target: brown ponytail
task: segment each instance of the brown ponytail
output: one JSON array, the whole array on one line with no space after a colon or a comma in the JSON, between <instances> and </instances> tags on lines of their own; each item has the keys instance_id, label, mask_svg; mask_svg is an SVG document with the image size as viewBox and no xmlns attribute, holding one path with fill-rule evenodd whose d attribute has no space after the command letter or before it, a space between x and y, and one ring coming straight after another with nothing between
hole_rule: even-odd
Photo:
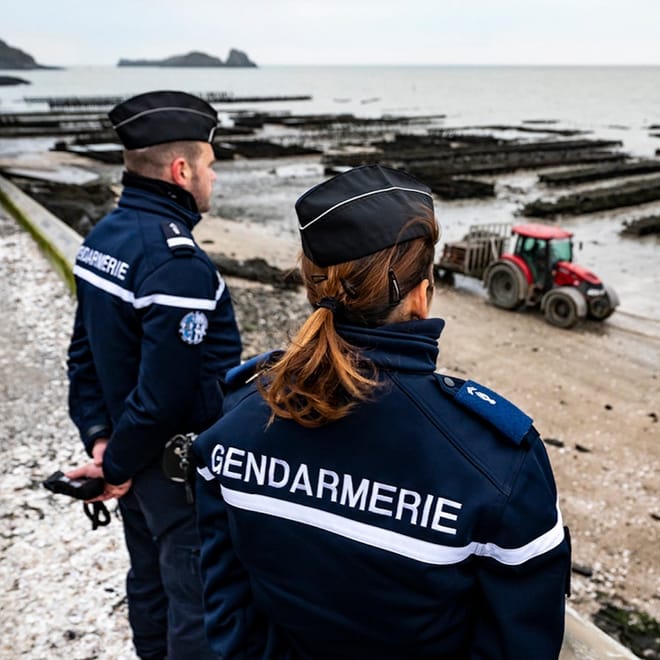
<instances>
[{"instance_id":1,"label":"brown ponytail","mask_svg":"<svg viewBox=\"0 0 660 660\"><path fill-rule=\"evenodd\" d=\"M377 370L359 349L342 338L336 330L335 320L372 328L391 321L396 309L391 299L389 271L395 272L401 299L424 279L429 278L439 233L437 222L431 211L411 220L410 223L422 223L429 228L426 236L393 246L357 260L320 268L303 255L301 259L301 270L309 301L315 308L289 345L281 359L269 369L259 384L259 390L272 412L271 422L275 417L291 419L306 427L312 428L343 418L359 403L368 399L378 385Z\"/></svg>"}]
</instances>

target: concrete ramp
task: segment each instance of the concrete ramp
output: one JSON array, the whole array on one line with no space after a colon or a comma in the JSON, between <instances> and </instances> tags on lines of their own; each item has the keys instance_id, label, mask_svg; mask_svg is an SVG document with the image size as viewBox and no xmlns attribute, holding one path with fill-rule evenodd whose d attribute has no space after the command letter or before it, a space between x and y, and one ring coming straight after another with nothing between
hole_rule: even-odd
<instances>
[{"instance_id":1,"label":"concrete ramp","mask_svg":"<svg viewBox=\"0 0 660 660\"><path fill-rule=\"evenodd\" d=\"M75 286L72 271L77 252L82 242L82 237L74 230L26 194L4 177L0 176L0 201L25 229L30 233L45 252L57 270L67 283L73 292Z\"/></svg>"},{"instance_id":2,"label":"concrete ramp","mask_svg":"<svg viewBox=\"0 0 660 660\"><path fill-rule=\"evenodd\" d=\"M596 660L619 659L634 659L638 657L632 653L592 623L581 616L570 607L567 607L565 632L563 644L559 660Z\"/></svg>"}]
</instances>

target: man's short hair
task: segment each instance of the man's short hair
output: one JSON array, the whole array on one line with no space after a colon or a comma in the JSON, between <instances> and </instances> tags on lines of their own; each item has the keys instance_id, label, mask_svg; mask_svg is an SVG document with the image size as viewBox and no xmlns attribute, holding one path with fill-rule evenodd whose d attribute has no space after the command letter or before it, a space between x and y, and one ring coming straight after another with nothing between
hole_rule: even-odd
<instances>
[{"instance_id":1,"label":"man's short hair","mask_svg":"<svg viewBox=\"0 0 660 660\"><path fill-rule=\"evenodd\" d=\"M180 157L185 158L190 164L194 164L201 155L201 142L177 141L124 151L124 165L128 171L150 178L161 178L172 161Z\"/></svg>"}]
</instances>

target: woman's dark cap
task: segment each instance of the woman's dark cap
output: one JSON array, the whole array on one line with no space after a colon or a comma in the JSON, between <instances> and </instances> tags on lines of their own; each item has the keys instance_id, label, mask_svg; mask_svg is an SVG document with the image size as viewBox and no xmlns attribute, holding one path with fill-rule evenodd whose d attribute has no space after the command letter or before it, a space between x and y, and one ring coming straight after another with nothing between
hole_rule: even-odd
<instances>
[{"instance_id":1,"label":"woman's dark cap","mask_svg":"<svg viewBox=\"0 0 660 660\"><path fill-rule=\"evenodd\" d=\"M183 92L171 91L154 91L132 97L115 106L109 113L109 117L116 132L125 149L132 150L174 141L194 141L211 142L217 125L217 113L213 107L200 98Z\"/></svg>"},{"instance_id":2,"label":"woman's dark cap","mask_svg":"<svg viewBox=\"0 0 660 660\"><path fill-rule=\"evenodd\" d=\"M433 213L433 201L430 188L403 171L376 165L370 165L352 169L317 185L302 195L295 204L304 254L316 265L324 267L354 260L400 243L424 236L428 233L428 228L422 223L407 223L413 218L429 210Z\"/></svg>"}]
</instances>

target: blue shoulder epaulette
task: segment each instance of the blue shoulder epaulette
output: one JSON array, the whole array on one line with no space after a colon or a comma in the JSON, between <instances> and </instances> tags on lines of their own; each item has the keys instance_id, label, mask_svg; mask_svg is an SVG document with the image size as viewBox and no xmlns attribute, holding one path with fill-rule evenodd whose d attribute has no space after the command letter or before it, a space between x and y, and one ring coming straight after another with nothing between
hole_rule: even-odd
<instances>
[{"instance_id":1,"label":"blue shoulder epaulette","mask_svg":"<svg viewBox=\"0 0 660 660\"><path fill-rule=\"evenodd\" d=\"M271 350L255 356L228 370L225 376L224 383L227 390L233 390L238 389L248 383L256 376L271 362L282 354L282 350Z\"/></svg>"},{"instance_id":2,"label":"blue shoulder epaulette","mask_svg":"<svg viewBox=\"0 0 660 660\"><path fill-rule=\"evenodd\" d=\"M195 253L195 243L191 236L187 235L177 223L173 221L163 221L161 224L161 229L167 242L168 248L172 251L175 256L187 256Z\"/></svg>"},{"instance_id":3,"label":"blue shoulder epaulette","mask_svg":"<svg viewBox=\"0 0 660 660\"><path fill-rule=\"evenodd\" d=\"M482 385L471 380L466 381L456 378L436 373L436 378L441 390L461 405L488 422L514 443L520 445L532 426L534 420L505 398Z\"/></svg>"}]
</instances>

